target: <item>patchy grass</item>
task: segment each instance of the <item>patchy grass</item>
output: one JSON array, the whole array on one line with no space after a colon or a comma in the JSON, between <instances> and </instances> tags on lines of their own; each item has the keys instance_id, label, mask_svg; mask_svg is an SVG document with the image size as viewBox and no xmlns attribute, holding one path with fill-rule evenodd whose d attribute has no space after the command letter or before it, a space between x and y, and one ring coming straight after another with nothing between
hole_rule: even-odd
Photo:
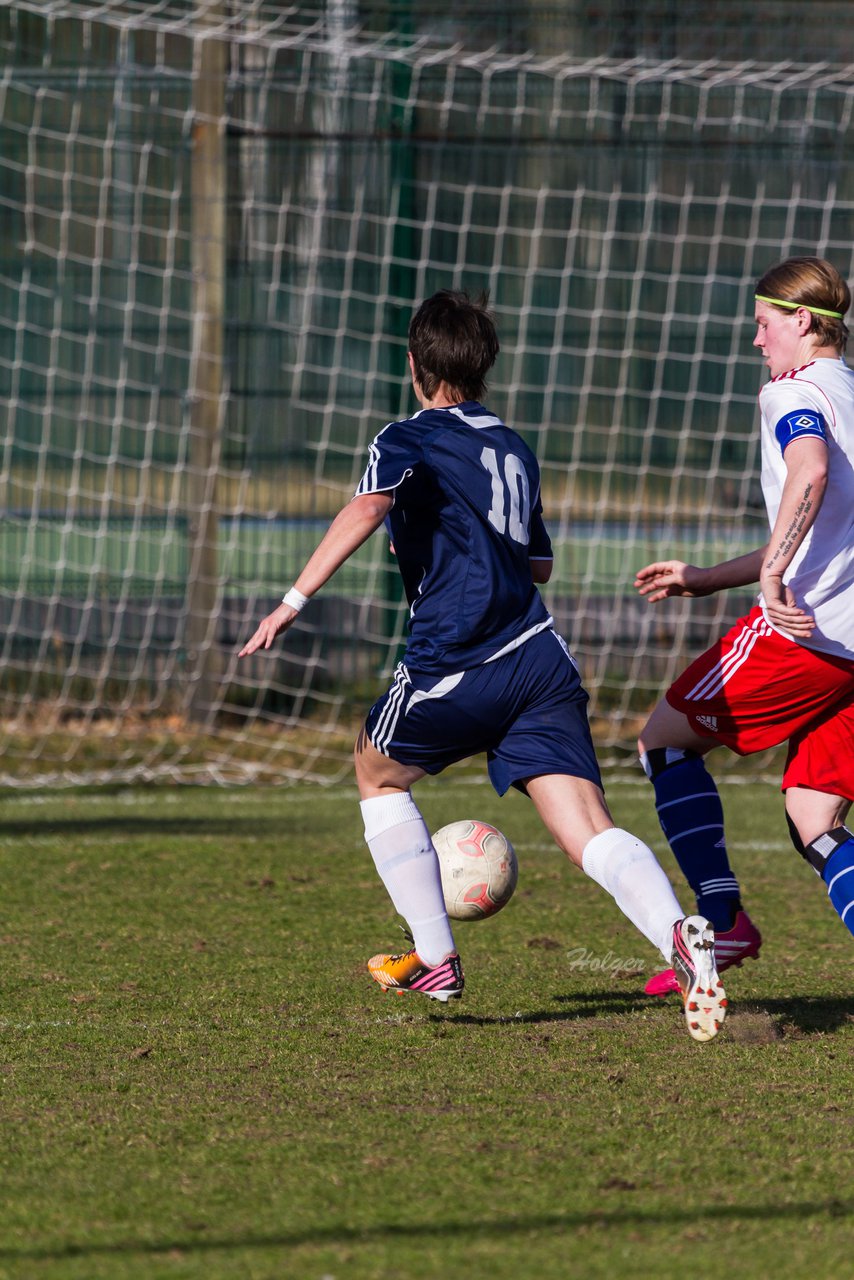
<instances>
[{"instance_id":1,"label":"patchy grass","mask_svg":"<svg viewBox=\"0 0 854 1280\"><path fill-rule=\"evenodd\" d=\"M0 800L4 892L0 1053L4 1139L0 1156L0 1278L88 1280L161 1277L343 1279L639 1277L844 1275L850 1270L850 1108L854 1031L850 940L816 879L787 843L779 794L767 784L724 787L733 854L750 909L766 936L762 959L730 974L731 1016L717 1041L699 1046L686 1036L678 999L647 1000L641 987L659 960L594 884L564 864L521 796L502 800L458 772L418 792L431 827L467 815L498 823L518 847L521 880L513 903L493 921L457 926L469 985L458 1007L382 995L364 974L366 956L399 940L393 915L365 851L353 789L148 790L11 795ZM616 819L663 850L647 788L617 783L608 789Z\"/></svg>"}]
</instances>

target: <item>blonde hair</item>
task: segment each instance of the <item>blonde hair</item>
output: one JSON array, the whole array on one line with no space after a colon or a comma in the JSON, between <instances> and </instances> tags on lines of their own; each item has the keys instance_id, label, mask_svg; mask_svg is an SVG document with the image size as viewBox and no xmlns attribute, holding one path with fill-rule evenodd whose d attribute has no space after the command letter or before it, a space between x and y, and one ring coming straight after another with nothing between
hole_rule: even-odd
<instances>
[{"instance_id":1,"label":"blonde hair","mask_svg":"<svg viewBox=\"0 0 854 1280\"><path fill-rule=\"evenodd\" d=\"M837 313L842 317L850 307L851 297L849 287L832 265L824 259L809 257L792 257L770 268L761 278L756 287L756 295L761 295L773 306L772 300L778 300L783 311L792 315L792 304ZM832 346L841 354L845 347L850 333L843 319L828 315L812 312L810 330L823 346Z\"/></svg>"}]
</instances>

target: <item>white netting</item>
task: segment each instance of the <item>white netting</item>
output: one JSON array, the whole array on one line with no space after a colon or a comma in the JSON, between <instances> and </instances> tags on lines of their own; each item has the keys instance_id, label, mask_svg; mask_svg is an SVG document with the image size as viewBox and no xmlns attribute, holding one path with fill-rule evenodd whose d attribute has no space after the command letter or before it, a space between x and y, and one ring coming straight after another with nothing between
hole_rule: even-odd
<instances>
[{"instance_id":1,"label":"white netting","mask_svg":"<svg viewBox=\"0 0 854 1280\"><path fill-rule=\"evenodd\" d=\"M755 397L763 372L749 352L752 282L772 261L795 252L826 254L850 277L854 236L852 66L772 60L765 31L764 60L701 58L696 9L674 33L671 57L597 52L580 4L541 9L533 43L498 5L462 4L430 24L415 4L74 3L15 2L0 12L0 400L6 420L0 476L0 706L5 784L168 777L189 780L338 777L349 767L349 737L396 659L406 625L394 563L379 535L330 584L275 653L237 664L237 647L291 583L332 513L351 494L375 430L411 408L405 377L405 329L414 303L438 287L489 288L503 344L488 403L530 439L542 461L545 505L558 556L547 599L583 666L604 758L618 758L663 686L747 596L650 609L631 594L633 568L664 551L706 561L758 545L765 527L755 477Z\"/></svg>"}]
</instances>

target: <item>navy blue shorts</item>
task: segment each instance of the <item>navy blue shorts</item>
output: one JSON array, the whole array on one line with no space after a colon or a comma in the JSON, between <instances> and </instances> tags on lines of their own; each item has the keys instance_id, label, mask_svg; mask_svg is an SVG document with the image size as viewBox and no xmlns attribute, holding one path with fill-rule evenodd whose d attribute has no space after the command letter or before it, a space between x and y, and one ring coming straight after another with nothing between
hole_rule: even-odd
<instances>
[{"instance_id":1,"label":"navy blue shorts","mask_svg":"<svg viewBox=\"0 0 854 1280\"><path fill-rule=\"evenodd\" d=\"M435 774L458 761L486 751L490 779L499 796L522 780L538 775L563 774L585 779L602 786L587 719L588 697L573 659L563 640L553 630L544 630L504 656L481 666L445 677L409 672L403 662L397 666L391 688L372 706L366 721L367 734L375 749L398 762Z\"/></svg>"}]
</instances>

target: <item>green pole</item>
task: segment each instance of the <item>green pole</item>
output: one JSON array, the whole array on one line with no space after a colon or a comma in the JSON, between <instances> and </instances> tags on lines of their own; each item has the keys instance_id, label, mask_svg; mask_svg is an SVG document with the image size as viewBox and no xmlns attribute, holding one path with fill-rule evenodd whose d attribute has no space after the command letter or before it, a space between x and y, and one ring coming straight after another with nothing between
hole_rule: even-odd
<instances>
[{"instance_id":1,"label":"green pole","mask_svg":"<svg viewBox=\"0 0 854 1280\"><path fill-rule=\"evenodd\" d=\"M221 1L198 8L193 85L193 124L191 167L191 224L192 310L189 392L190 434L187 483L188 561L186 644L188 689L187 708L191 720L209 720L218 700L221 664L215 636L218 589L216 484L222 432L225 293L226 183L224 115L227 48L224 39L208 34L205 27L222 23L224 6Z\"/></svg>"}]
</instances>

